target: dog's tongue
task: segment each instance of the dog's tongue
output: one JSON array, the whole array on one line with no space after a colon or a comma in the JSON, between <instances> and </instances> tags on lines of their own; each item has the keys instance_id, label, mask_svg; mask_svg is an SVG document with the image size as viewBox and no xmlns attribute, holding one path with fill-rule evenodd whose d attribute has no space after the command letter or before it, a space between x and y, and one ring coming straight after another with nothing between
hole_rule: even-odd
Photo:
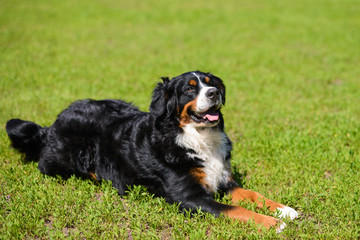
<instances>
[{"instance_id":1,"label":"dog's tongue","mask_svg":"<svg viewBox=\"0 0 360 240\"><path fill-rule=\"evenodd\" d=\"M217 121L219 118L219 114L216 112L207 112L203 117L203 119L206 119L210 121Z\"/></svg>"}]
</instances>

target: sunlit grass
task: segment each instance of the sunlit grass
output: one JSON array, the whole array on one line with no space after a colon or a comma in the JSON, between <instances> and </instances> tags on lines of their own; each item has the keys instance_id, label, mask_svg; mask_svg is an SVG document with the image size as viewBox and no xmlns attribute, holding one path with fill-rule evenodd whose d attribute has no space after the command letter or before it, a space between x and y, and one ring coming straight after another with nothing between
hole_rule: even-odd
<instances>
[{"instance_id":1,"label":"sunlit grass","mask_svg":"<svg viewBox=\"0 0 360 240\"><path fill-rule=\"evenodd\" d=\"M259 192L270 198L296 208L300 213L300 218L290 223L282 234L276 235L274 230L259 233L254 225L247 225L201 213L194 216L179 213L176 205L168 205L162 198L155 198L141 187L135 187L126 197L120 197L109 183L98 184L73 178L66 181L41 175L35 163L23 164L20 155L10 148L5 131L0 130L0 238L83 238L132 238L193 239L284 238L355 239L360 237L360 191L358 185L360 178L360 113L359 109L360 69L360 2L351 0L255 1L112 1L6 1L0 2L0 122L4 129L7 120L14 117L31 120L43 125L50 125L58 113L74 100L85 98L120 98L132 102L143 110L148 109L152 89L161 76L174 76L190 70L210 71L223 79L227 87L227 102L223 111L226 121L226 131L234 142L233 167L241 173L243 186ZM254 209L252 205L244 203L247 208ZM264 208L260 213L271 214Z\"/></svg>"}]
</instances>

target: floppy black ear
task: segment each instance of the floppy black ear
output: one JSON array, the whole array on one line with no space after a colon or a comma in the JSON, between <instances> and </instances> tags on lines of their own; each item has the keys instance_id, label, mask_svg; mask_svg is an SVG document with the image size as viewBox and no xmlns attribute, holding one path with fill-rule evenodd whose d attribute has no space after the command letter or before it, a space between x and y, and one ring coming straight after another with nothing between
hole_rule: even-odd
<instances>
[{"instance_id":1,"label":"floppy black ear","mask_svg":"<svg viewBox=\"0 0 360 240\"><path fill-rule=\"evenodd\" d=\"M176 93L175 95L174 89L170 82L169 78L165 77L166 78L162 78L163 82L164 83L158 83L153 92L152 101L149 108L150 113L155 119L156 125L159 126L159 123L166 118L171 118L171 117L175 118L176 111L177 107L177 102Z\"/></svg>"},{"instance_id":2,"label":"floppy black ear","mask_svg":"<svg viewBox=\"0 0 360 240\"><path fill-rule=\"evenodd\" d=\"M222 98L222 104L225 105L225 95L226 91L225 86L220 78L217 77L211 74L210 74L213 79L214 79L215 85L219 90Z\"/></svg>"},{"instance_id":3,"label":"floppy black ear","mask_svg":"<svg viewBox=\"0 0 360 240\"><path fill-rule=\"evenodd\" d=\"M225 95L226 91L225 86L222 82L221 80L218 87L219 89L221 94L222 100L222 104L225 105L226 98Z\"/></svg>"},{"instance_id":4,"label":"floppy black ear","mask_svg":"<svg viewBox=\"0 0 360 240\"><path fill-rule=\"evenodd\" d=\"M156 118L159 117L165 113L166 107L167 96L165 83L161 83L159 82L156 86L154 90L153 89L152 100L149 109L151 115Z\"/></svg>"}]
</instances>

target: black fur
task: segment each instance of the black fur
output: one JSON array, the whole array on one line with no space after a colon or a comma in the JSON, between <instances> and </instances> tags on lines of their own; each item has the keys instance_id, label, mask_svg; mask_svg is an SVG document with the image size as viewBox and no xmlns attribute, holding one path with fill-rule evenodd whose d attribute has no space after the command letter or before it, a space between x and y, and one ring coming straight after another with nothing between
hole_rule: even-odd
<instances>
[{"instance_id":1,"label":"black fur","mask_svg":"<svg viewBox=\"0 0 360 240\"><path fill-rule=\"evenodd\" d=\"M7 122L6 126L6 130L8 135L12 142L12 146L17 149L21 152L25 153L28 160L35 160L40 157L40 153L42 146L42 142L41 132L43 132L41 126L38 125L32 122L20 120L21 119L12 119Z\"/></svg>"},{"instance_id":2,"label":"black fur","mask_svg":"<svg viewBox=\"0 0 360 240\"><path fill-rule=\"evenodd\" d=\"M170 203L178 202L181 209L198 209L218 215L231 207L217 202L213 199L213 193L207 189L190 173L192 169L203 166L203 160L191 157L187 154L195 151L179 146L176 142L176 137L184 131L179 125L179 114L187 103L197 97L198 91L187 91L188 80L195 77L190 73L186 73L170 80L164 77L162 82L157 84L154 90L149 113L140 111L131 104L118 100L82 100L73 103L57 117L56 121L49 128L43 128L34 123L17 119L10 120L5 127L12 142L13 147L26 154L27 158L39 161L38 168L42 173L53 176L59 175L66 178L74 174L81 177L89 177L93 172L98 180L110 180L120 194L124 194L128 187L134 185L144 185L151 192L158 196L162 196ZM225 105L225 87L220 79L210 74L195 71L202 78L209 77L210 81L209 85L217 88L220 92L222 97L221 101ZM219 189L227 192L238 185L230 179L229 182L222 183ZM220 122L214 128L224 131L224 121L220 112ZM230 149L226 157L226 161L230 161ZM225 144L231 144L230 140Z\"/></svg>"}]
</instances>

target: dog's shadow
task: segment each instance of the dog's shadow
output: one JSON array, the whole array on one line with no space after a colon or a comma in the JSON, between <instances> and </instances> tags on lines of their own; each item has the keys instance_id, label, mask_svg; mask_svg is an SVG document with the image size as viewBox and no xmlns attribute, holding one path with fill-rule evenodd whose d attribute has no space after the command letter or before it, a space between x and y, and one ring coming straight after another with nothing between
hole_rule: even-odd
<instances>
[{"instance_id":1,"label":"dog's shadow","mask_svg":"<svg viewBox=\"0 0 360 240\"><path fill-rule=\"evenodd\" d=\"M234 166L232 168L233 179L238 183L242 189L246 182L247 177L246 179L246 177L248 174L247 170L240 172L242 171L239 171L238 167Z\"/></svg>"}]
</instances>

